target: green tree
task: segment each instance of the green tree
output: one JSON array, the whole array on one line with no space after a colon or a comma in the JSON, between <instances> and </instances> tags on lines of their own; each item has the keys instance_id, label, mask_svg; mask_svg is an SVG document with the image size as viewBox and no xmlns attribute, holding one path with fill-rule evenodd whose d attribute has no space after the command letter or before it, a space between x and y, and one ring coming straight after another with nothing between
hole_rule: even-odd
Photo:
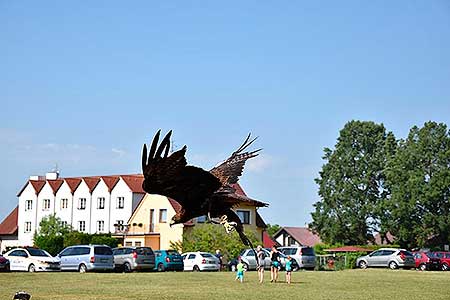
<instances>
[{"instance_id":1,"label":"green tree","mask_svg":"<svg viewBox=\"0 0 450 300\"><path fill-rule=\"evenodd\" d=\"M279 230L281 229L281 226L277 224L272 224L274 225L268 224L267 223L267 227L266 230L269 235L272 236Z\"/></svg>"},{"instance_id":2,"label":"green tree","mask_svg":"<svg viewBox=\"0 0 450 300\"><path fill-rule=\"evenodd\" d=\"M239 236L236 232L229 234L226 233L222 226L218 226L213 224L203 224L200 226L196 226L190 231L183 234L182 242L172 243L172 248L176 250L185 252L196 251L203 251L213 253L219 248L226 259L230 259L238 256L241 251L247 247L242 242ZM246 232L246 234L256 248L257 242L256 235L252 232Z\"/></svg>"},{"instance_id":3,"label":"green tree","mask_svg":"<svg viewBox=\"0 0 450 300\"><path fill-rule=\"evenodd\" d=\"M387 183L392 193L391 197L387 198L384 205L389 214L385 227L397 238L397 243L406 248L430 246L441 246L449 243L450 235L450 135L445 124L433 122L426 122L422 128L414 126L410 131L406 140L401 140L400 144L395 156L390 160L387 170Z\"/></svg>"},{"instance_id":4,"label":"green tree","mask_svg":"<svg viewBox=\"0 0 450 300\"><path fill-rule=\"evenodd\" d=\"M61 219L57 218L55 215L51 215L42 219L39 225L39 231L35 233L34 238L34 244L38 247L47 251L52 255L55 255L61 251L64 247L64 235L68 233L70 229L62 223Z\"/></svg>"},{"instance_id":5,"label":"green tree","mask_svg":"<svg viewBox=\"0 0 450 300\"><path fill-rule=\"evenodd\" d=\"M320 235L323 241L331 244L340 243L347 245L364 244L369 240L373 240L373 232L378 230L381 220L379 205L388 195L389 191L385 185L385 179L384 170L387 163L387 153L394 153L396 146L395 138L391 132L387 133L384 126L373 122L357 121L349 121L341 131L334 149L324 148L325 154L323 158L326 162L323 166L316 181L319 186L319 195L322 199L314 204L315 210L312 214L313 221L309 226Z\"/></svg>"}]
</instances>

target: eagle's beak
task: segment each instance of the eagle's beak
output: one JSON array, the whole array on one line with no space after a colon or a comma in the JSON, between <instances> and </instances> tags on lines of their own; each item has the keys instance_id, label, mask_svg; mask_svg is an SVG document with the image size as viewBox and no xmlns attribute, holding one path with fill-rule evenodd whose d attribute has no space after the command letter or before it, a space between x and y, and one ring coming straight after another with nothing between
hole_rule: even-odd
<instances>
[{"instance_id":1,"label":"eagle's beak","mask_svg":"<svg viewBox=\"0 0 450 300\"><path fill-rule=\"evenodd\" d=\"M169 224L170 228L171 227L176 224L175 223L175 222L172 218Z\"/></svg>"}]
</instances>

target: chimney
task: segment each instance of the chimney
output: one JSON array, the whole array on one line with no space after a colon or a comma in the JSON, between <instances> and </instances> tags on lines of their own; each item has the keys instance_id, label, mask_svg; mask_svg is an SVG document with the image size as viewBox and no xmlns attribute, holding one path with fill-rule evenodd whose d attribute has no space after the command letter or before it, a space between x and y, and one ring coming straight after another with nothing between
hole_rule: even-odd
<instances>
[{"instance_id":1,"label":"chimney","mask_svg":"<svg viewBox=\"0 0 450 300\"><path fill-rule=\"evenodd\" d=\"M45 176L33 175L32 174L29 178L29 180L35 181L44 180L46 179Z\"/></svg>"},{"instance_id":2,"label":"chimney","mask_svg":"<svg viewBox=\"0 0 450 300\"><path fill-rule=\"evenodd\" d=\"M59 172L57 171L54 171L46 173L45 178L45 179L50 180L55 180L59 178Z\"/></svg>"}]
</instances>

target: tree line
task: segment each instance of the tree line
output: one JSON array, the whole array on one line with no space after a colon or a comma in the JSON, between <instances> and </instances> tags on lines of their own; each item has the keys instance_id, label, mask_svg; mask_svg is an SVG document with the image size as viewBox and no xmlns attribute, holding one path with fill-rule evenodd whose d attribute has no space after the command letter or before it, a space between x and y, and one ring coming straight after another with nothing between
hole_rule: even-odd
<instances>
[{"instance_id":1,"label":"tree line","mask_svg":"<svg viewBox=\"0 0 450 300\"><path fill-rule=\"evenodd\" d=\"M367 244L374 241L374 234L378 233L385 238L390 234L394 236L394 241L389 241L409 249L418 247L441 248L450 242L450 133L445 123L427 122L420 128L416 126L412 127L406 139L396 139L393 133L385 129L384 125L368 121L353 121L347 123L340 132L334 149L325 148L323 158L325 162L315 181L318 185L320 200L315 203L310 228L319 234L323 241L329 243L341 243L347 245Z\"/></svg>"}]
</instances>

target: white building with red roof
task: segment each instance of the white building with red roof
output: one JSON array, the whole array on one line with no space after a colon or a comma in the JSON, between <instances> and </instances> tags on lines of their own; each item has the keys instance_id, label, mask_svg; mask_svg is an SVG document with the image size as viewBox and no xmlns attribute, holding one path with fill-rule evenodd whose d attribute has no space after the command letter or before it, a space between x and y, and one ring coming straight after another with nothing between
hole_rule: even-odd
<instances>
[{"instance_id":1,"label":"white building with red roof","mask_svg":"<svg viewBox=\"0 0 450 300\"><path fill-rule=\"evenodd\" d=\"M143 176L138 174L130 175L98 176L93 176L70 178L59 178L58 173L52 172L42 176L32 176L18 193L19 202L17 223L18 231L18 244L24 246L33 244L33 234L39 230L39 223L43 218L54 214L66 224L76 230L88 233L106 233L115 232L117 227L127 223L134 210L146 193L142 189Z\"/></svg>"}]
</instances>

